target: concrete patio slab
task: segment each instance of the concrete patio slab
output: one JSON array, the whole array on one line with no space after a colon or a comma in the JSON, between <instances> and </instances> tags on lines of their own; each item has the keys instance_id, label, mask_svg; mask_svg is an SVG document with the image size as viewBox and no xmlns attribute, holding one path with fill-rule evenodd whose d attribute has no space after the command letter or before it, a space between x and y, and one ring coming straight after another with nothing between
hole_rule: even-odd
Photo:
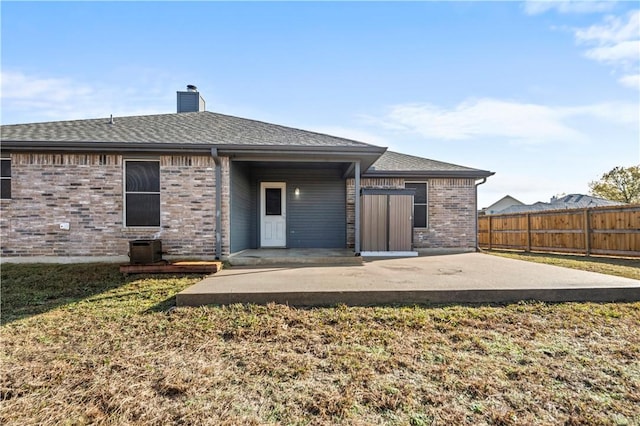
<instances>
[{"instance_id":1,"label":"concrete patio slab","mask_svg":"<svg viewBox=\"0 0 640 426\"><path fill-rule=\"evenodd\" d=\"M224 270L179 293L176 298L177 306L197 306L209 304L254 303L262 304L271 302L302 306L332 305L342 303L350 305L454 303L499 303L526 300L537 300L550 302L573 301L640 301L640 281L595 273L498 257L480 253L462 254L368 261L359 266L261 267L235 267Z\"/></svg>"},{"instance_id":2,"label":"concrete patio slab","mask_svg":"<svg viewBox=\"0 0 640 426\"><path fill-rule=\"evenodd\" d=\"M292 265L360 265L363 263L362 257L356 256L352 249L283 249L279 248L269 249L250 249L234 254L230 255L228 261L233 266Z\"/></svg>"}]
</instances>

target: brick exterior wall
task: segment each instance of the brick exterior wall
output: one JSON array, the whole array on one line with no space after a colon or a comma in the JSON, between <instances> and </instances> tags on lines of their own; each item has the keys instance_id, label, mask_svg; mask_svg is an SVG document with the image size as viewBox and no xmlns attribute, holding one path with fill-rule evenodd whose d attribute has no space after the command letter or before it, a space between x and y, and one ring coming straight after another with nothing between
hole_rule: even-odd
<instances>
[{"instance_id":1,"label":"brick exterior wall","mask_svg":"<svg viewBox=\"0 0 640 426\"><path fill-rule=\"evenodd\" d=\"M160 160L161 202L161 227L158 236L163 242L163 249L171 254L188 256L207 257L215 256L215 166L213 160L210 156L161 156Z\"/></svg>"},{"instance_id":2,"label":"brick exterior wall","mask_svg":"<svg viewBox=\"0 0 640 426\"><path fill-rule=\"evenodd\" d=\"M157 156L160 163L161 209L161 226L157 228L124 228L123 223L123 160L129 158L118 155L75 154L34 154L12 153L12 200L0 200L0 249L3 257L16 256L120 256L128 254L129 240L162 238L163 250L172 255L211 257L215 255L215 180L213 159L208 156ZM69 223L69 230L60 230L60 223Z\"/></svg>"},{"instance_id":3,"label":"brick exterior wall","mask_svg":"<svg viewBox=\"0 0 640 426\"><path fill-rule=\"evenodd\" d=\"M476 217L475 194L476 188L474 179L428 179L428 229L414 229L414 244L416 248L435 249L458 249L473 250L476 246L476 236L475 223Z\"/></svg>"},{"instance_id":4,"label":"brick exterior wall","mask_svg":"<svg viewBox=\"0 0 640 426\"><path fill-rule=\"evenodd\" d=\"M428 228L414 228L413 242L414 248L429 250L451 249L467 251L474 250L476 245L475 226L475 181L471 179L427 179L428 195ZM347 179L347 246L353 248L355 244L355 184L354 179ZM361 178L361 188L387 189L404 188L405 180L400 178L377 179ZM414 178L409 181L419 181Z\"/></svg>"},{"instance_id":5,"label":"brick exterior wall","mask_svg":"<svg viewBox=\"0 0 640 426\"><path fill-rule=\"evenodd\" d=\"M211 156L156 156L160 163L161 209L161 226L154 228L125 228L123 224L123 166L127 156L108 154L52 154L12 153L12 200L0 200L0 250L3 257L29 256L122 256L129 252L129 240L162 238L164 252L176 256L209 258L215 256L216 210L215 164ZM428 228L414 230L414 247L420 249L475 249L475 183L473 179L429 179L428 184ZM230 163L228 157L221 157L222 178L221 257L226 258L230 250ZM347 245L352 248L355 243L355 188L353 179L347 179L346 186ZM395 178L382 179L361 179L361 186L367 188L404 188L404 180ZM60 223L69 223L69 230L60 229Z\"/></svg>"}]
</instances>

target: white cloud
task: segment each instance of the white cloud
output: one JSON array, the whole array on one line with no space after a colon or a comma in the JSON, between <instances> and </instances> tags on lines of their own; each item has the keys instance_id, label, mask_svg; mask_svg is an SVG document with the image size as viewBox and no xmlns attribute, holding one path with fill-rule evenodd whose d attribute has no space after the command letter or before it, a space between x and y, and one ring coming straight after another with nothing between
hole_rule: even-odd
<instances>
[{"instance_id":1,"label":"white cloud","mask_svg":"<svg viewBox=\"0 0 640 426\"><path fill-rule=\"evenodd\" d=\"M585 28L573 30L577 42L589 47L585 52L586 57L601 63L611 66L615 72L622 72L627 74L617 80L623 85L632 88L638 88L637 75L640 68L640 10L629 11L624 17L609 16L605 17L602 23Z\"/></svg>"},{"instance_id":2,"label":"white cloud","mask_svg":"<svg viewBox=\"0 0 640 426\"><path fill-rule=\"evenodd\" d=\"M548 0L544 1L538 0L536 1L527 1L524 6L525 13L532 15L542 14L551 10L566 14L571 13L579 14L592 13L599 13L611 10L615 4L615 1L600 1L578 0Z\"/></svg>"},{"instance_id":3,"label":"white cloud","mask_svg":"<svg viewBox=\"0 0 640 426\"><path fill-rule=\"evenodd\" d=\"M640 91L640 74L632 74L630 75L626 75L622 77L618 80L620 84L630 88L635 89Z\"/></svg>"},{"instance_id":4,"label":"white cloud","mask_svg":"<svg viewBox=\"0 0 640 426\"><path fill-rule=\"evenodd\" d=\"M431 105L401 105L392 107L388 117L393 122L419 133L424 137L442 139L468 139L482 135L504 137L525 142L545 141L551 139L569 139L574 140L579 138L579 134L552 117L552 111L548 108L540 105L516 103L492 99L469 100L460 104L453 109L448 110Z\"/></svg>"},{"instance_id":5,"label":"white cloud","mask_svg":"<svg viewBox=\"0 0 640 426\"><path fill-rule=\"evenodd\" d=\"M137 88L106 86L93 86L67 78L56 78L31 75L17 71L8 71L2 70L0 74L0 99L2 103L2 124L58 120L82 119L123 115L139 115L172 112L162 108L163 103L159 101L159 97L147 92L140 92L145 88ZM121 102L124 94L136 102Z\"/></svg>"},{"instance_id":6,"label":"white cloud","mask_svg":"<svg viewBox=\"0 0 640 426\"><path fill-rule=\"evenodd\" d=\"M638 125L638 106L630 103L605 103L581 106L564 106L558 107L485 98L465 100L451 109L430 104L408 104L392 106L383 117L366 117L369 123L393 131L419 134L424 138L440 140L460 140L486 137L507 140L512 142L528 144L563 143L573 143L586 141L589 137L577 125L571 124L575 119L601 120L623 125L629 124Z\"/></svg>"},{"instance_id":7,"label":"white cloud","mask_svg":"<svg viewBox=\"0 0 640 426\"><path fill-rule=\"evenodd\" d=\"M4 71L0 75L1 88L0 95L4 99L23 101L34 101L46 99L50 102L64 102L76 96L86 96L91 94L92 89L85 85L76 85L67 79L30 77L18 72Z\"/></svg>"},{"instance_id":8,"label":"white cloud","mask_svg":"<svg viewBox=\"0 0 640 426\"><path fill-rule=\"evenodd\" d=\"M601 44L606 43L616 43L627 40L637 39L640 35L640 11L636 10L628 13L626 20L615 16L608 16L604 18L603 24L590 26L590 27L576 30L575 34L577 41L594 41Z\"/></svg>"},{"instance_id":9,"label":"white cloud","mask_svg":"<svg viewBox=\"0 0 640 426\"><path fill-rule=\"evenodd\" d=\"M622 102L603 102L603 103L587 105L556 108L558 117L565 119L569 119L577 117L585 117L591 120L595 119L611 123L622 125L638 125L640 119L638 114L640 109L640 105L636 103Z\"/></svg>"},{"instance_id":10,"label":"white cloud","mask_svg":"<svg viewBox=\"0 0 640 426\"><path fill-rule=\"evenodd\" d=\"M586 57L601 62L613 65L632 64L640 60L640 40L635 40L631 41L625 41L608 46L598 47L588 50L585 54Z\"/></svg>"}]
</instances>

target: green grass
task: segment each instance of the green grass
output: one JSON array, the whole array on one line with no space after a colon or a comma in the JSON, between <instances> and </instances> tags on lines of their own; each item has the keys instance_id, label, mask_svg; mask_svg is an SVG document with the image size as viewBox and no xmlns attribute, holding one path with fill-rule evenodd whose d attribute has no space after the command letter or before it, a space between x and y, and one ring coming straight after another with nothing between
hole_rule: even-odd
<instances>
[{"instance_id":1,"label":"green grass","mask_svg":"<svg viewBox=\"0 0 640 426\"><path fill-rule=\"evenodd\" d=\"M592 424L631 425L640 423L640 303L602 304L580 303L555 304L523 303L503 306L347 307L297 309L282 305L245 305L171 309L173 296L200 277L120 276L115 265L2 265L2 316L0 362L0 423L4 425L103 424L321 424L389 424L394 425L479 424L512 425L529 424Z\"/></svg>"}]
</instances>

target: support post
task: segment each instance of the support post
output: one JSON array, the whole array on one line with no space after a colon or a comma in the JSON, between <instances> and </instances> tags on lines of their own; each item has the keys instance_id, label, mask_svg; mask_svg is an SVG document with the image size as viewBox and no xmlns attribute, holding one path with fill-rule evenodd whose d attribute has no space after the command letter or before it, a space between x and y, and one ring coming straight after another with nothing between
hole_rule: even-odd
<instances>
[{"instance_id":1,"label":"support post","mask_svg":"<svg viewBox=\"0 0 640 426\"><path fill-rule=\"evenodd\" d=\"M360 173L360 161L358 160L354 162L355 170L354 169L355 176L354 180L355 202L355 224L354 228L355 236L355 245L354 249L356 256L360 255L361 249L360 226Z\"/></svg>"},{"instance_id":2,"label":"support post","mask_svg":"<svg viewBox=\"0 0 640 426\"><path fill-rule=\"evenodd\" d=\"M222 244L221 234L222 224L221 210L222 198L222 178L220 157L218 155L217 148L213 147L211 149L211 153L215 166L215 178L216 204L215 209L216 225L215 234L216 246L215 259L219 260L221 258Z\"/></svg>"},{"instance_id":3,"label":"support post","mask_svg":"<svg viewBox=\"0 0 640 426\"><path fill-rule=\"evenodd\" d=\"M590 211L591 210L585 207L583 220L584 224L584 234L585 242L584 240L585 250L585 255L590 257L591 253L591 242L590 240L591 234Z\"/></svg>"},{"instance_id":4,"label":"support post","mask_svg":"<svg viewBox=\"0 0 640 426\"><path fill-rule=\"evenodd\" d=\"M531 228L530 213L526 213L526 222L527 226L526 231L527 232L526 239L526 252L530 252L531 250Z\"/></svg>"},{"instance_id":5,"label":"support post","mask_svg":"<svg viewBox=\"0 0 640 426\"><path fill-rule=\"evenodd\" d=\"M492 248L492 215L488 215L488 249L491 250Z\"/></svg>"}]
</instances>

